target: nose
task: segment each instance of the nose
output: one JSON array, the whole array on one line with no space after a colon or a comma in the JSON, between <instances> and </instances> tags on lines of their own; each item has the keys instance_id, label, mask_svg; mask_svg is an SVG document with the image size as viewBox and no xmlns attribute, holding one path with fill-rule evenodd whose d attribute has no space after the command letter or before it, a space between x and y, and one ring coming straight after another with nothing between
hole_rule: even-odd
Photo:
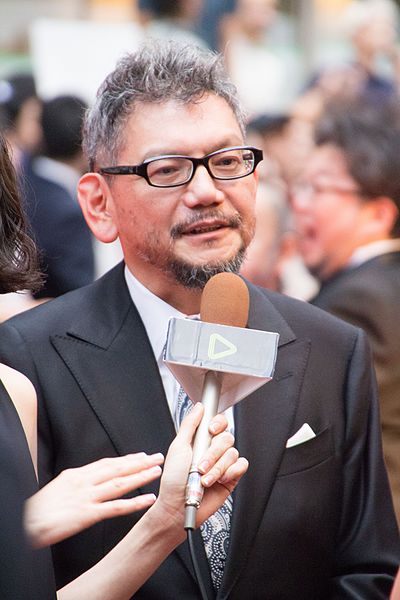
<instances>
[{"instance_id":1,"label":"nose","mask_svg":"<svg viewBox=\"0 0 400 600\"><path fill-rule=\"evenodd\" d=\"M193 208L200 205L205 206L217 205L223 202L224 198L224 194L222 190L217 187L217 181L212 178L205 167L204 165L199 165L196 170L192 179L184 188L182 199L186 206Z\"/></svg>"},{"instance_id":2,"label":"nose","mask_svg":"<svg viewBox=\"0 0 400 600\"><path fill-rule=\"evenodd\" d=\"M311 193L309 189L302 186L298 186L294 185L289 191L290 201L291 208L294 213L298 213L308 209L310 205Z\"/></svg>"}]
</instances>

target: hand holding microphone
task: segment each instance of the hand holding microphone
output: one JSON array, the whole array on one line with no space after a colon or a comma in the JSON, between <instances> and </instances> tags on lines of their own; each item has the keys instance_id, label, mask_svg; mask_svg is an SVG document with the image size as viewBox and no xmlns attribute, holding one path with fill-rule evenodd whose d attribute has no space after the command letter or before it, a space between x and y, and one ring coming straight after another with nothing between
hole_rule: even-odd
<instances>
[{"instance_id":1,"label":"hand holding microphone","mask_svg":"<svg viewBox=\"0 0 400 600\"><path fill-rule=\"evenodd\" d=\"M164 361L194 403L201 402L204 409L204 414L195 437L192 464L189 475L187 488L185 528L194 529L196 520L196 511L201 502L203 491L198 463L210 444L209 422L217 412L223 412L272 379L276 358L279 337L278 333L246 328L249 311L249 292L246 284L240 276L230 273L221 273L212 277L206 285L202 293L200 314L201 320L174 318L170 319L164 356Z\"/></svg>"}]
</instances>

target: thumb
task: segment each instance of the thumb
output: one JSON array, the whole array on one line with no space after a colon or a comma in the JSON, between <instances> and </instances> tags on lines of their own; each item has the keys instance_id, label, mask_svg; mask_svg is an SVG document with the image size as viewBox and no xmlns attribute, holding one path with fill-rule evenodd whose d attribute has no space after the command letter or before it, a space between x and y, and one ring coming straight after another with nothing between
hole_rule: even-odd
<instances>
[{"instance_id":1,"label":"thumb","mask_svg":"<svg viewBox=\"0 0 400 600\"><path fill-rule=\"evenodd\" d=\"M192 442L196 429L200 423L204 410L203 405L199 402L197 402L189 413L185 417L182 421L177 437L183 444L185 442L189 444Z\"/></svg>"}]
</instances>

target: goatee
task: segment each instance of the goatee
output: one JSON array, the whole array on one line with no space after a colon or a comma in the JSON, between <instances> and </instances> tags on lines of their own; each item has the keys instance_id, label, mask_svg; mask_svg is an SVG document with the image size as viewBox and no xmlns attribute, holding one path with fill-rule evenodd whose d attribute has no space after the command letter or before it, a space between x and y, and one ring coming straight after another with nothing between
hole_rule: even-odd
<instances>
[{"instance_id":1,"label":"goatee","mask_svg":"<svg viewBox=\"0 0 400 600\"><path fill-rule=\"evenodd\" d=\"M208 264L196 266L179 260L169 261L168 270L174 276L177 283L191 289L203 289L210 278L219 273L226 272L238 273L245 256L245 248L241 248L234 257L226 261L222 261L216 264Z\"/></svg>"}]
</instances>

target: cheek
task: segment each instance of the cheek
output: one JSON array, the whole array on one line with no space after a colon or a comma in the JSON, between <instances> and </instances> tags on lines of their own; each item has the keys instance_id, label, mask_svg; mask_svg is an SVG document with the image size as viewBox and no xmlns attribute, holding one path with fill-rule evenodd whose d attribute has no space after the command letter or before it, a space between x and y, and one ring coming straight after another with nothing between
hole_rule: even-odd
<instances>
[{"instance_id":1,"label":"cheek","mask_svg":"<svg viewBox=\"0 0 400 600\"><path fill-rule=\"evenodd\" d=\"M243 225L245 230L250 238L249 242L253 237L255 230L256 221L255 204L256 184L254 181L254 185L250 188L245 188L242 194L238 196L240 198L236 204L235 207L241 216Z\"/></svg>"}]
</instances>

